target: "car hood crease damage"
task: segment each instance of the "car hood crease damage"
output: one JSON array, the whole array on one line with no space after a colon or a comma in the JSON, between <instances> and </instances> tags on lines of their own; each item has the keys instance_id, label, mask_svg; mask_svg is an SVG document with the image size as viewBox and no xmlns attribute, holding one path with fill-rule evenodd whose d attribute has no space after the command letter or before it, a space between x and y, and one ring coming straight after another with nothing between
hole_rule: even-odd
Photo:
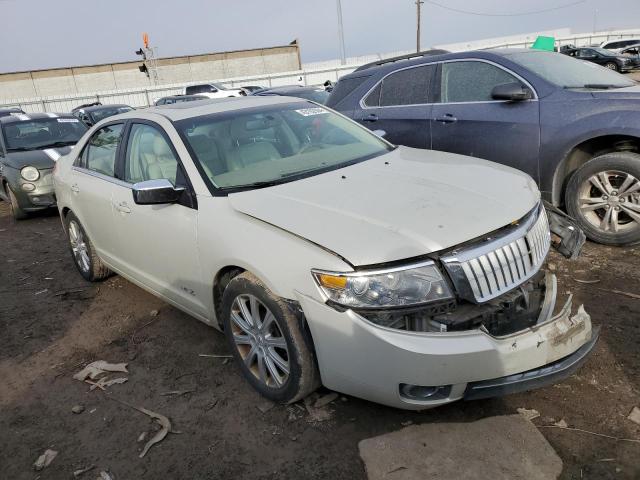
<instances>
[{"instance_id":1,"label":"car hood crease damage","mask_svg":"<svg viewBox=\"0 0 640 480\"><path fill-rule=\"evenodd\" d=\"M481 160L440 152L427 162L420 151L400 146L389 155L295 182L228 195L234 209L295 234L338 254L356 266L390 262L419 256L446 249L501 228L521 218L534 208L540 199L537 187L527 176L513 169ZM491 182L480 180L490 178Z\"/></svg>"}]
</instances>

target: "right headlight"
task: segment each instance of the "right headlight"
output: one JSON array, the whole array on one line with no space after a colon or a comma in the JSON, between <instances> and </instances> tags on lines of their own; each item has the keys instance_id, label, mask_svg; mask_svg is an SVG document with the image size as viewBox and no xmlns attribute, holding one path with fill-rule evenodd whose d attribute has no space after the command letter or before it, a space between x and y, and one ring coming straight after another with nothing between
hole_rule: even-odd
<instances>
[{"instance_id":1,"label":"right headlight","mask_svg":"<svg viewBox=\"0 0 640 480\"><path fill-rule=\"evenodd\" d=\"M27 166L23 168L22 168L20 172L23 179L31 182L35 181L40 177L40 173L38 169L32 166Z\"/></svg>"},{"instance_id":2,"label":"right headlight","mask_svg":"<svg viewBox=\"0 0 640 480\"><path fill-rule=\"evenodd\" d=\"M431 260L418 264L407 266L377 270L341 273L318 270L311 270L318 285L331 301L348 308L365 309L375 309L413 306L453 298L452 292L436 265Z\"/></svg>"}]
</instances>

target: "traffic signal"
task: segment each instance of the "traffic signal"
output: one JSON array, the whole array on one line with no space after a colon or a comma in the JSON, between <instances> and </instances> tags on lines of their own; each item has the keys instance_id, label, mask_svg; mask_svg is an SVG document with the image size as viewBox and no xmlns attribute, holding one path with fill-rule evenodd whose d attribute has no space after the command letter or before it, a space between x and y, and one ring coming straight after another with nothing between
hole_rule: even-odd
<instances>
[{"instance_id":1,"label":"traffic signal","mask_svg":"<svg viewBox=\"0 0 640 480\"><path fill-rule=\"evenodd\" d=\"M140 72L143 73L145 73L148 78L149 76L149 72L147 67L144 63L138 67Z\"/></svg>"},{"instance_id":2,"label":"traffic signal","mask_svg":"<svg viewBox=\"0 0 640 480\"><path fill-rule=\"evenodd\" d=\"M142 47L138 49L140 50L135 51L135 54L138 55L142 56L143 60L146 60L146 54Z\"/></svg>"}]
</instances>

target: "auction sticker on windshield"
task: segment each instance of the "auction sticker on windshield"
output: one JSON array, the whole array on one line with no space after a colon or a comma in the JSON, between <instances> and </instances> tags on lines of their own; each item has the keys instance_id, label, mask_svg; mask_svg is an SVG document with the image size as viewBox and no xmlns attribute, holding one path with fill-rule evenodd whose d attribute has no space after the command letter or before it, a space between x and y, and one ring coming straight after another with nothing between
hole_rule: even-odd
<instances>
[{"instance_id":1,"label":"auction sticker on windshield","mask_svg":"<svg viewBox=\"0 0 640 480\"><path fill-rule=\"evenodd\" d=\"M314 107L316 108L310 108L294 110L301 115L306 116L311 116L323 114L327 114L329 112L328 111L324 109L319 107Z\"/></svg>"}]
</instances>

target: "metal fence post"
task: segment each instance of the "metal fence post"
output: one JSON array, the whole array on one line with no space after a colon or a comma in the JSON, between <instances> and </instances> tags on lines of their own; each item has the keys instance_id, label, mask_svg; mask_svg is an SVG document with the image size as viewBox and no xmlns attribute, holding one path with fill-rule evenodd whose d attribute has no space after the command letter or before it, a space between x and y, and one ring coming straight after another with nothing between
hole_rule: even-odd
<instances>
[{"instance_id":1,"label":"metal fence post","mask_svg":"<svg viewBox=\"0 0 640 480\"><path fill-rule=\"evenodd\" d=\"M145 89L144 91L146 99L147 105L147 106L151 106L151 102L150 100L149 93L148 89Z\"/></svg>"}]
</instances>

